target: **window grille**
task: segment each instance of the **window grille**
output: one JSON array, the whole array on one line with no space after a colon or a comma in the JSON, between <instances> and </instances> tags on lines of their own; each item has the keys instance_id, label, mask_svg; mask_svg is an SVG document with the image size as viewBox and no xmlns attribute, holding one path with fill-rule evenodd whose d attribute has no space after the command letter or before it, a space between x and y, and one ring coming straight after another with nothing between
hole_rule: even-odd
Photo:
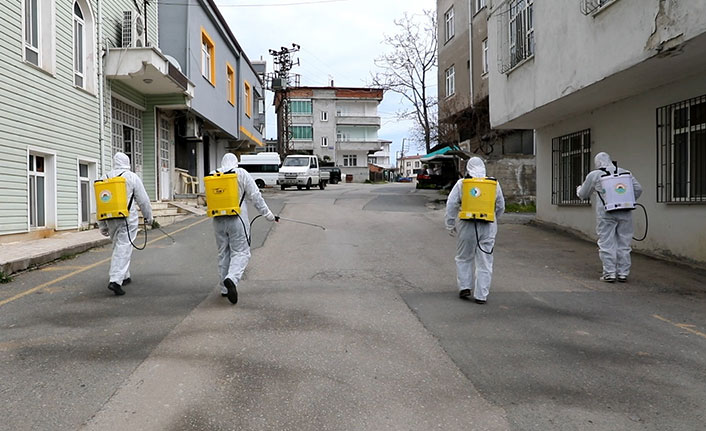
<instances>
[{"instance_id":1,"label":"window grille","mask_svg":"<svg viewBox=\"0 0 706 431\"><path fill-rule=\"evenodd\" d=\"M706 203L706 94L698 97L658 108L656 112L657 156L657 201L668 203Z\"/></svg>"},{"instance_id":2,"label":"window grille","mask_svg":"<svg viewBox=\"0 0 706 431\"><path fill-rule=\"evenodd\" d=\"M590 146L591 142L590 135L590 129L580 131L552 139L552 205L589 205L591 201L579 199L576 195L576 187L582 184L590 169L590 161L591 155Z\"/></svg>"},{"instance_id":3,"label":"window grille","mask_svg":"<svg viewBox=\"0 0 706 431\"><path fill-rule=\"evenodd\" d=\"M589 15L606 5L617 0L581 0L581 12L585 15Z\"/></svg>"},{"instance_id":4,"label":"window grille","mask_svg":"<svg viewBox=\"0 0 706 431\"><path fill-rule=\"evenodd\" d=\"M498 65L501 73L506 73L523 61L533 56L535 52L533 4L535 0L511 0L507 5L505 10L500 12L497 16L499 21L498 30Z\"/></svg>"}]
</instances>

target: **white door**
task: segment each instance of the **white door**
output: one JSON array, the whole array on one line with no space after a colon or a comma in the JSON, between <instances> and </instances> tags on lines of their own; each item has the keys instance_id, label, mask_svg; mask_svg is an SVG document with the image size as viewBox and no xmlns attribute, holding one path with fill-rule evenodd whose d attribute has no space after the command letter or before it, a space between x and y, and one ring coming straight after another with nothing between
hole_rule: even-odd
<instances>
[{"instance_id":1,"label":"white door","mask_svg":"<svg viewBox=\"0 0 706 431\"><path fill-rule=\"evenodd\" d=\"M171 191L170 158L170 151L172 138L171 129L171 121L160 117L159 140L159 200L170 200L172 197Z\"/></svg>"}]
</instances>

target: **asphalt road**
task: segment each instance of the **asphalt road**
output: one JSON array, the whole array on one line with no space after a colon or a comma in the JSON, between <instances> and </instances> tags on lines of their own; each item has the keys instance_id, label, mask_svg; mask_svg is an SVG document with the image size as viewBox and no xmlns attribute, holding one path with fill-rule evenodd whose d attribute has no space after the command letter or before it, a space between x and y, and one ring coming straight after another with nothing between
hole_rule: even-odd
<instances>
[{"instance_id":1,"label":"asphalt road","mask_svg":"<svg viewBox=\"0 0 706 431\"><path fill-rule=\"evenodd\" d=\"M502 223L498 235L493 286L486 306L458 299L455 284L455 240L444 233L442 211L427 203L436 196L404 184L378 186L341 184L319 191L267 191L264 197L283 216L325 225L327 231L285 221L273 226L264 221L256 221L253 259L239 288L240 302L232 307L216 290L215 249L211 224L195 217L171 228L177 243L161 238L133 257L133 281L124 297L113 297L106 288L108 249L99 249L18 277L0 288L0 301L39 285L46 287L0 307L0 429L191 430L471 430L706 430L706 274L635 255L630 283L609 285L597 281L600 271L595 245L530 225Z\"/></svg>"}]
</instances>

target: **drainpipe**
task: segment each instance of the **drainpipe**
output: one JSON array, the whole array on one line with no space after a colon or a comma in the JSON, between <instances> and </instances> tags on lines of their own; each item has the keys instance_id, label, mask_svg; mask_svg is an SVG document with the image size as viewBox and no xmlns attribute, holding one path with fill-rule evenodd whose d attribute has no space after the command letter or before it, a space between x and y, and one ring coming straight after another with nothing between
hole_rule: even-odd
<instances>
[{"instance_id":1,"label":"drainpipe","mask_svg":"<svg viewBox=\"0 0 706 431\"><path fill-rule=\"evenodd\" d=\"M103 39L102 0L97 0L97 19L98 45L97 49L98 57L98 62L99 112L99 133L100 159L100 175L103 175L105 171L104 148L104 83L103 64L104 52Z\"/></svg>"},{"instance_id":2,"label":"drainpipe","mask_svg":"<svg viewBox=\"0 0 706 431\"><path fill-rule=\"evenodd\" d=\"M469 6L469 45L470 65L469 69L470 79L470 104L472 109L474 106L474 85L473 62L473 25L472 23L474 14L473 11L473 0L469 0L468 4Z\"/></svg>"}]
</instances>

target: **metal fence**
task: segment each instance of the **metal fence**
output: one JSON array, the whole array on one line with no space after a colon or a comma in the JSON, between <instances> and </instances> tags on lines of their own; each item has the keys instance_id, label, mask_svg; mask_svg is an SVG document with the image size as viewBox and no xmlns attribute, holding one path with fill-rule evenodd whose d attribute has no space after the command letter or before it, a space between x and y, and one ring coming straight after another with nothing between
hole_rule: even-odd
<instances>
[{"instance_id":1,"label":"metal fence","mask_svg":"<svg viewBox=\"0 0 706 431\"><path fill-rule=\"evenodd\" d=\"M658 108L656 112L657 170L657 202L674 203L706 203L706 94L691 99Z\"/></svg>"},{"instance_id":2,"label":"metal fence","mask_svg":"<svg viewBox=\"0 0 706 431\"><path fill-rule=\"evenodd\" d=\"M590 169L591 144L590 129L586 129L552 139L552 204L559 205L573 205L577 206L590 204L590 200L581 200L576 195L576 187L582 184Z\"/></svg>"}]
</instances>

